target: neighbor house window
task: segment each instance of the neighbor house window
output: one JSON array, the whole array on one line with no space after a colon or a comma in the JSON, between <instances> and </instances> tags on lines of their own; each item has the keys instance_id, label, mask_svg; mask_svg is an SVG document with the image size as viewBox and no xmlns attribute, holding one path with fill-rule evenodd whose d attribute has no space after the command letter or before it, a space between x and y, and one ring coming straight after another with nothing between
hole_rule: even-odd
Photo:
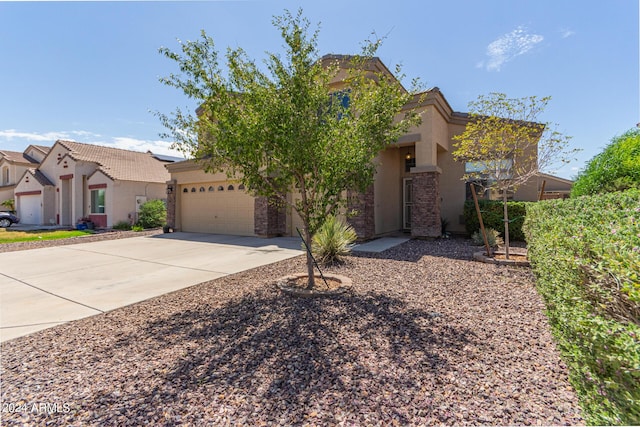
<instances>
[{"instance_id":1,"label":"neighbor house window","mask_svg":"<svg viewBox=\"0 0 640 427\"><path fill-rule=\"evenodd\" d=\"M9 185L9 169L6 165L3 169L2 176L3 174L3 185Z\"/></svg>"},{"instance_id":2,"label":"neighbor house window","mask_svg":"<svg viewBox=\"0 0 640 427\"><path fill-rule=\"evenodd\" d=\"M91 214L101 214L105 213L105 189L97 189L95 190L91 190Z\"/></svg>"}]
</instances>

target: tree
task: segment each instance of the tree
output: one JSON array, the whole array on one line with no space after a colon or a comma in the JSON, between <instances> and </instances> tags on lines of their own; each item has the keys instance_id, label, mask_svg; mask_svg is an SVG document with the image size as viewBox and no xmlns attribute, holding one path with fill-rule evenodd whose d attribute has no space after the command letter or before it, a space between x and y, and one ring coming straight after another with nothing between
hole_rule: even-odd
<instances>
[{"instance_id":1,"label":"tree","mask_svg":"<svg viewBox=\"0 0 640 427\"><path fill-rule=\"evenodd\" d=\"M15 199L7 199L0 203L0 205L5 207L9 209L10 212L15 212Z\"/></svg>"},{"instance_id":2,"label":"tree","mask_svg":"<svg viewBox=\"0 0 640 427\"><path fill-rule=\"evenodd\" d=\"M367 41L359 55L320 58L317 51L318 29L309 37L309 22L300 9L295 17L287 11L281 17L274 17L273 24L280 32L285 44L284 59L276 53L267 53L265 72L240 49L226 49L226 72L221 68L213 40L202 31L200 40L182 44L182 54L161 47L161 53L178 64L182 74L160 79L164 84L180 89L190 98L198 102L197 118L178 109L170 116L157 114L169 133L162 136L173 138L177 147L203 165L208 172L225 171L230 178L239 179L255 196L264 196L293 208L299 215L304 225L305 240L309 242L324 220L346 206L346 190L364 191L373 181L375 170L374 157L421 120L415 109L404 107L417 97L402 87L400 69L396 67L396 78L371 66L381 40ZM314 286L313 261L308 253L307 260L309 287ZM297 192L300 200L287 201L287 192ZM336 86L338 74L342 69L347 72Z\"/></svg>"},{"instance_id":3,"label":"tree","mask_svg":"<svg viewBox=\"0 0 640 427\"><path fill-rule=\"evenodd\" d=\"M507 204L509 191L514 191L541 171L559 163L567 163L569 155L577 150L568 149L569 137L562 135L549 123L539 123L538 119L550 101L550 97L538 98L534 96L522 98L509 98L503 93L491 93L487 96L481 95L469 104L469 121L463 133L453 137L455 144L453 154L454 160L466 162L464 180L487 182L486 187L497 190L502 194L504 223L504 238L507 260L509 256L509 222Z\"/></svg>"},{"instance_id":4,"label":"tree","mask_svg":"<svg viewBox=\"0 0 640 427\"><path fill-rule=\"evenodd\" d=\"M591 195L615 191L621 191L631 188L640 188L640 129L635 128L628 131L620 136L614 137L609 145L599 154L589 161L585 169L579 173L572 188L571 196Z\"/></svg>"}]
</instances>

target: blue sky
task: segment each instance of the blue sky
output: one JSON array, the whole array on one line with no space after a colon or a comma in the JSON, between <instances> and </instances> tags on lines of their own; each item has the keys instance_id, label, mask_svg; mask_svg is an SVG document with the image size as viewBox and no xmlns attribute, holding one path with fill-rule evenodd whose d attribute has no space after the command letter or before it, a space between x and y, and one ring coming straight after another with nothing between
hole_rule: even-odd
<instances>
[{"instance_id":1,"label":"blue sky","mask_svg":"<svg viewBox=\"0 0 640 427\"><path fill-rule=\"evenodd\" d=\"M454 111L467 111L468 102L490 92L505 92L509 97L549 96L553 99L541 119L558 124L558 129L572 138L572 146L583 149L577 160L556 173L570 179L614 137L635 126L640 120L638 0L461 0L453 2L425 0L376 2L368 1L268 1L130 2L0 2L0 148L21 151L30 144L52 145L59 137L135 150L170 153L169 143L158 136L164 130L151 111L171 112L177 107L194 110L195 106L175 89L164 86L157 79L177 71L173 63L158 53L160 46L179 49L177 39L194 40L204 28L222 52L228 47L243 47L253 58L264 59L264 51L280 51L283 42L270 20L285 9L295 12L300 6L313 24L320 23L319 52L353 54L373 31L387 37L378 55L390 69L400 62L408 78L419 77L426 87L439 86Z\"/></svg>"}]
</instances>

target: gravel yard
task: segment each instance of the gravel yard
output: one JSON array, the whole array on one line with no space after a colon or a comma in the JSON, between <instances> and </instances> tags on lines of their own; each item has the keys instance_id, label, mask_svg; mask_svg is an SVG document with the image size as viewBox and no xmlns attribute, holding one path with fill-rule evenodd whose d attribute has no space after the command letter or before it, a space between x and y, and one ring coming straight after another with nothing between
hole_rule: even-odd
<instances>
[{"instance_id":1,"label":"gravel yard","mask_svg":"<svg viewBox=\"0 0 640 427\"><path fill-rule=\"evenodd\" d=\"M470 261L474 248L466 240L412 241L382 253L349 257L346 263L328 270L353 278L353 290L340 296L322 299L298 299L281 294L274 284L279 277L305 270L303 256L240 273L100 315L66 324L2 344L2 424L81 425L425 425L584 425L575 395L550 334L541 299L535 291L529 269L484 264Z\"/></svg>"}]
</instances>

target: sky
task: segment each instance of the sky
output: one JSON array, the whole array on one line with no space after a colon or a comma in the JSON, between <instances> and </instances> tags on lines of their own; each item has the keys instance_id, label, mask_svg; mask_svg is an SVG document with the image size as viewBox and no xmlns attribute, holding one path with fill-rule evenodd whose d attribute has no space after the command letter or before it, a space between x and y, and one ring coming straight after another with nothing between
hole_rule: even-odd
<instances>
[{"instance_id":1,"label":"sky","mask_svg":"<svg viewBox=\"0 0 640 427\"><path fill-rule=\"evenodd\" d=\"M283 41L271 21L286 9L295 13L300 7L319 33L319 54L355 54L372 33L385 38L377 56L392 70L401 63L408 87L411 78L419 78L426 88L438 86L454 111L467 112L469 102L492 92L501 92L512 98L533 96L553 98L539 121L555 123L559 131L571 137L571 147L582 149L573 163L549 172L571 179L615 137L640 123L639 0L470 0L322 1L230 1L0 2L0 149L21 151L31 144L52 146L58 138L153 153L181 155L170 148L172 142L159 137L165 130L153 112L172 113L177 107L193 112L197 106L176 89L161 84L159 78L179 71L174 62L158 54L160 46L179 51L179 40L196 40L204 29L214 40L221 53L228 47L241 47L260 63L267 52L282 52Z\"/></svg>"}]
</instances>

